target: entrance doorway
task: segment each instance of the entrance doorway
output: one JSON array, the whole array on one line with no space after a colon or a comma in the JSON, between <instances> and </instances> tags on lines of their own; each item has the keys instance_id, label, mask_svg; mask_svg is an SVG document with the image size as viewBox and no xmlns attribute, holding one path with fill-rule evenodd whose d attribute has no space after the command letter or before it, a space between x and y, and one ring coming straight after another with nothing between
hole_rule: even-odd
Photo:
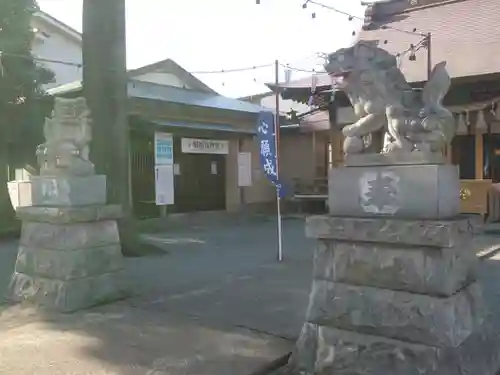
<instances>
[{"instance_id":1,"label":"entrance doorway","mask_svg":"<svg viewBox=\"0 0 500 375\"><path fill-rule=\"evenodd\" d=\"M213 211L226 209L226 155L222 154L200 153L195 153L183 152L182 147L182 137L174 137L174 160L177 165L174 182L175 186L175 212Z\"/></svg>"},{"instance_id":2,"label":"entrance doorway","mask_svg":"<svg viewBox=\"0 0 500 375\"><path fill-rule=\"evenodd\" d=\"M175 159L178 161L178 170L179 174L175 176L175 204L177 212L186 212L216 210L225 210L226 206L226 202L225 175L226 177L225 155L197 154L187 154L185 153Z\"/></svg>"},{"instance_id":3,"label":"entrance doorway","mask_svg":"<svg viewBox=\"0 0 500 375\"><path fill-rule=\"evenodd\" d=\"M459 166L460 179L475 179L475 135L456 135L452 142L452 163Z\"/></svg>"}]
</instances>

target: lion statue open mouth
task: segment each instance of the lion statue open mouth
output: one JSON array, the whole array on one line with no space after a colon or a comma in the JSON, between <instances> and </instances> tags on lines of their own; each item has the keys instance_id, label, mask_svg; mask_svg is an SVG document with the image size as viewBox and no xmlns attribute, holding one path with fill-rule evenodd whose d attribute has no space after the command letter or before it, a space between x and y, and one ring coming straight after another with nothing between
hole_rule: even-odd
<instances>
[{"instance_id":1,"label":"lion statue open mouth","mask_svg":"<svg viewBox=\"0 0 500 375\"><path fill-rule=\"evenodd\" d=\"M396 57L369 42L360 41L351 47L341 49L329 55L325 68L332 79L332 86L345 92L351 103L358 121L341 129L345 137L344 152L348 154L366 152L371 142L371 133L384 129L384 146L380 151L384 153L421 151L426 152L440 152L452 139L456 131L453 115L441 103L450 86L451 80L446 70L446 62L440 62L434 68L430 78L423 90L415 90L409 85L399 67Z\"/></svg>"}]
</instances>

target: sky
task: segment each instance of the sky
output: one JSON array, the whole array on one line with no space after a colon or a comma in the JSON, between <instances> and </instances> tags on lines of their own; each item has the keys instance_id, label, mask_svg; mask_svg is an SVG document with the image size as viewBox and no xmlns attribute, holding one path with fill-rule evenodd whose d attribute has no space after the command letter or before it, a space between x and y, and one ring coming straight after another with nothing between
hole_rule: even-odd
<instances>
[{"instance_id":1,"label":"sky","mask_svg":"<svg viewBox=\"0 0 500 375\"><path fill-rule=\"evenodd\" d=\"M316 53L330 53L349 44L353 41L352 32L360 29L362 21L355 19L351 22L348 16L311 4L303 9L303 0L261 0L258 6L254 0L126 0L127 12L127 67L132 69L170 57L190 72L229 70L271 64L276 60L283 64L289 64L292 68L306 70L321 69L322 61ZM194 74L200 79L222 95L240 97L267 91L264 82L274 82L274 66L244 72L207 74ZM82 0L38 0L41 9L81 32L81 20ZM354 16L363 17L363 8L358 0L318 0L322 3L336 8ZM291 79L300 78L311 73L294 71ZM284 69L280 69L280 79L284 80ZM313 11L317 17L312 17Z\"/></svg>"}]
</instances>

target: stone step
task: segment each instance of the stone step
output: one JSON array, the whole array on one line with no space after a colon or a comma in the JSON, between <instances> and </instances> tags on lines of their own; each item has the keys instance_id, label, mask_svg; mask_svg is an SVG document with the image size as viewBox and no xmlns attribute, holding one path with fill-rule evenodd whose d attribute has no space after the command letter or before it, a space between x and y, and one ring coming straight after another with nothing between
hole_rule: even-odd
<instances>
[{"instance_id":1,"label":"stone step","mask_svg":"<svg viewBox=\"0 0 500 375\"><path fill-rule=\"evenodd\" d=\"M426 294L445 296L450 296L472 282L476 280L478 260L470 242L466 242L461 246L436 248L432 247L418 246L390 245L378 243L346 241L319 241L315 252L314 263L314 278L357 285L361 285Z\"/></svg>"},{"instance_id":2,"label":"stone step","mask_svg":"<svg viewBox=\"0 0 500 375\"><path fill-rule=\"evenodd\" d=\"M65 281L96 276L107 273L118 271L124 268L124 259L122 255L120 243L116 243L96 247L76 249L69 251L63 251L51 249L35 248L20 246L15 267L15 271L22 274Z\"/></svg>"},{"instance_id":3,"label":"stone step","mask_svg":"<svg viewBox=\"0 0 500 375\"><path fill-rule=\"evenodd\" d=\"M117 271L90 277L68 280L69 281L45 278L15 272L11 280L6 297L8 301L17 302L25 302L33 303L41 307L62 312L71 312L124 298L128 292L127 281L123 270Z\"/></svg>"},{"instance_id":4,"label":"stone step","mask_svg":"<svg viewBox=\"0 0 500 375\"><path fill-rule=\"evenodd\" d=\"M497 327L489 320L457 348L442 348L379 337L307 323L303 327L300 339L289 363L289 374L379 375L455 375L462 374L495 375L500 365L500 333Z\"/></svg>"},{"instance_id":5,"label":"stone step","mask_svg":"<svg viewBox=\"0 0 500 375\"><path fill-rule=\"evenodd\" d=\"M385 289L337 283L321 280L314 280L310 298L310 304L307 314L307 321L321 325L368 334L439 347L457 347L482 324L486 312L482 295L482 289L478 283L472 284L458 293L448 298L444 298Z\"/></svg>"},{"instance_id":6,"label":"stone step","mask_svg":"<svg viewBox=\"0 0 500 375\"><path fill-rule=\"evenodd\" d=\"M326 215L307 217L306 224L306 237L315 239L394 244L405 246L422 246L439 248L461 246L471 240L473 232L473 225L469 216L463 215L451 220L405 220L388 217L370 218L345 217Z\"/></svg>"},{"instance_id":7,"label":"stone step","mask_svg":"<svg viewBox=\"0 0 500 375\"><path fill-rule=\"evenodd\" d=\"M20 244L25 247L32 248L38 248L48 250L67 251L104 246L109 245L119 244L120 240L117 224L115 220L108 220L104 221L100 221L80 223L62 224L56 224L40 222L23 222L20 240Z\"/></svg>"}]
</instances>

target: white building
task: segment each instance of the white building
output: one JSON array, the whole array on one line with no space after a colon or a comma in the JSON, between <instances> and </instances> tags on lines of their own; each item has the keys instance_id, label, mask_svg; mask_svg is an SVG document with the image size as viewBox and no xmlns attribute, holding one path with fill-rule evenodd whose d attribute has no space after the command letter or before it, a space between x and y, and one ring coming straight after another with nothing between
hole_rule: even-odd
<instances>
[{"instance_id":1,"label":"white building","mask_svg":"<svg viewBox=\"0 0 500 375\"><path fill-rule=\"evenodd\" d=\"M55 73L55 82L45 85L47 89L69 84L80 84L83 78L82 61L82 35L77 31L46 13L40 11L33 17L32 26L35 32L35 38L32 50L33 56L39 59L38 64L45 66ZM187 89L213 94L216 92L185 70L172 60L168 59L129 71L129 77L134 80Z\"/></svg>"},{"instance_id":2,"label":"white building","mask_svg":"<svg viewBox=\"0 0 500 375\"><path fill-rule=\"evenodd\" d=\"M35 32L35 37L32 49L33 56L40 59L44 59L49 61L38 61L38 64L46 67L54 72L56 81L45 86L48 88L54 87L82 79L82 69L78 64L82 65L82 37L80 33L67 25L44 12L39 12L33 16L32 27ZM61 63L66 61L67 64Z\"/></svg>"}]
</instances>

